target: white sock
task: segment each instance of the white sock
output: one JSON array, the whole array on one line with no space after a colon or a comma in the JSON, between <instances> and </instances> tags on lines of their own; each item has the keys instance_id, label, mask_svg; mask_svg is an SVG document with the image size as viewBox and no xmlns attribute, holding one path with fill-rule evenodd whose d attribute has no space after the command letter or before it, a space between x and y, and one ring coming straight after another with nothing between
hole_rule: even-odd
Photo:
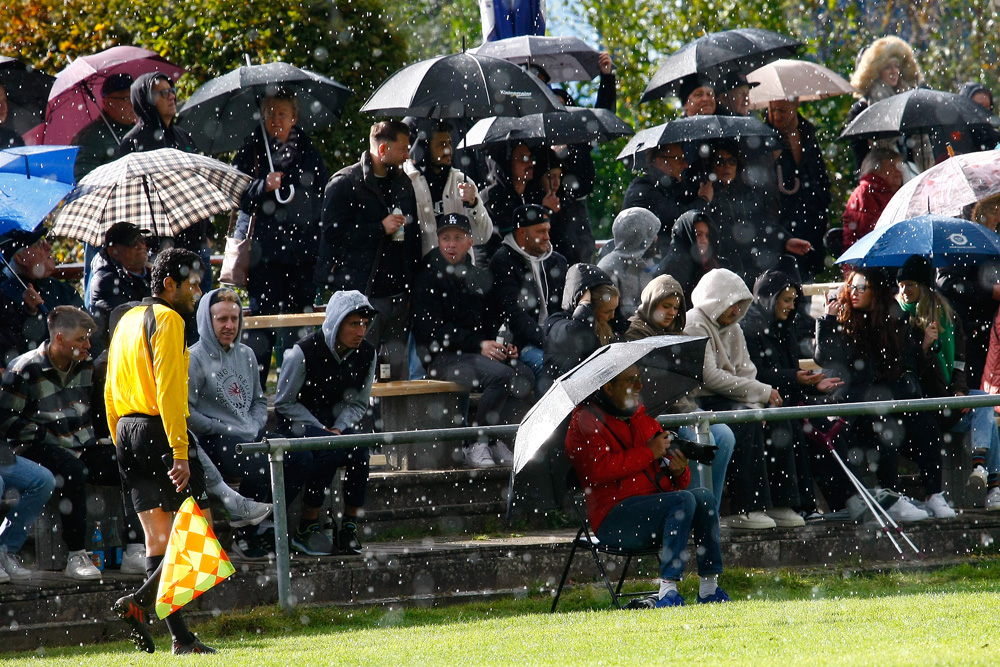
<instances>
[{"instance_id":1,"label":"white sock","mask_svg":"<svg viewBox=\"0 0 1000 667\"><path fill-rule=\"evenodd\" d=\"M85 549L81 550L68 552L68 556L72 556L79 555L83 557L88 560L90 559L87 551Z\"/></svg>"},{"instance_id":2,"label":"white sock","mask_svg":"<svg viewBox=\"0 0 1000 667\"><path fill-rule=\"evenodd\" d=\"M658 597L662 599L667 593L672 591L677 593L677 582L673 580L661 579L660 587Z\"/></svg>"},{"instance_id":3,"label":"white sock","mask_svg":"<svg viewBox=\"0 0 1000 667\"><path fill-rule=\"evenodd\" d=\"M700 576L699 591L699 596L705 598L715 593L718 587L718 575L707 575L705 576Z\"/></svg>"}]
</instances>

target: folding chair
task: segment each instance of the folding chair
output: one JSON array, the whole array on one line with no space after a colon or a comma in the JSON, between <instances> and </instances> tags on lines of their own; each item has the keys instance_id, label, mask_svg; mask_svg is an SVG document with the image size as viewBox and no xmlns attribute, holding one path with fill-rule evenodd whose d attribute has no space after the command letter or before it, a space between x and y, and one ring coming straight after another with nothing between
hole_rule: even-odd
<instances>
[{"instance_id":1,"label":"folding chair","mask_svg":"<svg viewBox=\"0 0 1000 667\"><path fill-rule=\"evenodd\" d=\"M651 556L658 557L660 550L659 544L646 549L630 550L603 545L592 533L583 504L583 495L573 495L573 509L580 523L580 527L572 543L572 548L566 563L551 609L551 613L555 612L575 555L578 548L589 550L617 609L624 609L620 599L645 597L655 594L658 590L653 590L631 593L621 593L622 587L633 559L640 556ZM625 559L617 585L613 586L600 554Z\"/></svg>"}]
</instances>

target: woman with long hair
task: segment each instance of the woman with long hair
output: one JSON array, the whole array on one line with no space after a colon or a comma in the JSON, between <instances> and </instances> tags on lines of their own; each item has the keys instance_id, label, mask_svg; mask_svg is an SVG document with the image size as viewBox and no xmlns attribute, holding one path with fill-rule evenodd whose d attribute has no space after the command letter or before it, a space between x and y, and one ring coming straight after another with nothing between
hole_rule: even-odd
<instances>
[{"instance_id":1,"label":"woman with long hair","mask_svg":"<svg viewBox=\"0 0 1000 667\"><path fill-rule=\"evenodd\" d=\"M817 321L817 346L815 360L825 369L829 369L845 383L840 395L845 401L855 402L918 398L922 396L917 376L920 345L914 338L906 317L895 299L893 282L883 269L859 268L852 271L836 298L828 303L826 316ZM880 485L888 490L898 488L898 455L903 453L920 468L926 500L923 511L911 503L904 496L888 495L893 501L887 510L897 521L918 520L928 517L947 518L956 515L942 495L941 431L933 417L923 412L861 417L850 419L845 441L838 439L837 446L854 463L867 470L874 470ZM829 485L825 492L832 509L858 507L859 498L849 499L850 489L846 483Z\"/></svg>"}]
</instances>

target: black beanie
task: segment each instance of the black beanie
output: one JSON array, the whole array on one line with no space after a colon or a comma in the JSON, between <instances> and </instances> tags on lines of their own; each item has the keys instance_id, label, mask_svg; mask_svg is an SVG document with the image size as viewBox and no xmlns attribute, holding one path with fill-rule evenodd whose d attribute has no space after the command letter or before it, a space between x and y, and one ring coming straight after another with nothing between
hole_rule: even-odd
<instances>
[{"instance_id":1,"label":"black beanie","mask_svg":"<svg viewBox=\"0 0 1000 667\"><path fill-rule=\"evenodd\" d=\"M929 287L933 285L935 273L933 268L930 263L925 257L917 255L911 255L904 263L897 273L897 282L910 281Z\"/></svg>"}]
</instances>

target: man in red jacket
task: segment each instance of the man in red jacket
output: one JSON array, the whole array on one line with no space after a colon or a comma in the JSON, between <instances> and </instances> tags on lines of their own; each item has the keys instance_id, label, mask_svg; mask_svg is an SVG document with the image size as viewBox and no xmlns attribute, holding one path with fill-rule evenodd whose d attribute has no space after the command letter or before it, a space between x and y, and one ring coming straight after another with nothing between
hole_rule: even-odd
<instances>
[{"instance_id":1,"label":"man in red jacket","mask_svg":"<svg viewBox=\"0 0 1000 667\"><path fill-rule=\"evenodd\" d=\"M689 557L687 545L693 528L700 582L698 603L725 602L730 598L716 583L723 570L719 542L719 524L717 506L712 494L705 488L686 489L690 480L687 459L679 450L670 447L670 438L653 418L647 415L638 398L642 385L638 367L631 366L577 407L573 414L566 440L566 451L585 489L588 519L598 538L605 544L626 549L641 549L660 544L661 583L659 595L649 603L654 607L682 606L685 600L676 589Z\"/></svg>"}]
</instances>

